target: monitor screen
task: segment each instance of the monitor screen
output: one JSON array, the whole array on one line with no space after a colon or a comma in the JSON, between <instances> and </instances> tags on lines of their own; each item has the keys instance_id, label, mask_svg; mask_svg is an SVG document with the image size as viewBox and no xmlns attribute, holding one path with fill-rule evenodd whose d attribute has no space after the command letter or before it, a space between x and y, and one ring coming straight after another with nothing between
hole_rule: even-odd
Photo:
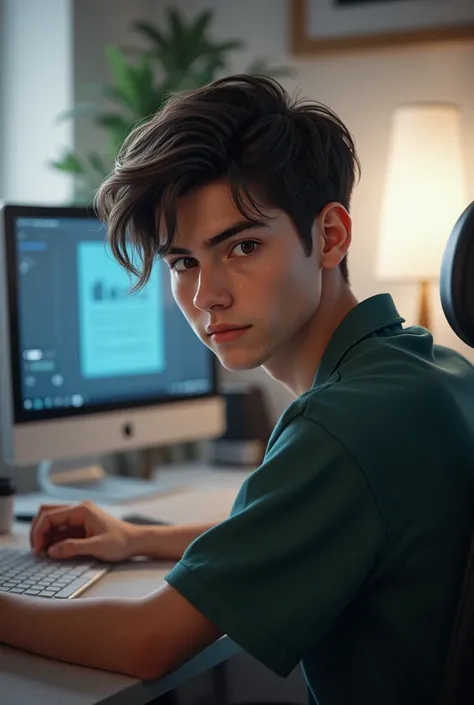
<instances>
[{"instance_id":1,"label":"monitor screen","mask_svg":"<svg viewBox=\"0 0 474 705\"><path fill-rule=\"evenodd\" d=\"M7 213L6 258L10 282L8 287L14 420L16 424L35 420L154 404L161 401L215 395L216 387L214 355L196 337L172 297L167 266L158 260L146 288L132 294L128 293L133 283L126 272L115 262L106 241L106 226L83 209L25 209L12 207Z\"/></svg>"}]
</instances>

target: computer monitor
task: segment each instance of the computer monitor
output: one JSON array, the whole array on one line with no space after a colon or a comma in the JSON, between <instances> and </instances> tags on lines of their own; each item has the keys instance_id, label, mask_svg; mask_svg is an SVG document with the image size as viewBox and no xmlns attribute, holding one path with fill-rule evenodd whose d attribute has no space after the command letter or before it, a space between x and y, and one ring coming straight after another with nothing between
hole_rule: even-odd
<instances>
[{"instance_id":1,"label":"computer monitor","mask_svg":"<svg viewBox=\"0 0 474 705\"><path fill-rule=\"evenodd\" d=\"M130 295L130 276L114 261L106 241L106 226L86 208L14 205L1 205L0 276L4 298L0 314L0 337L2 450L6 460L16 466L89 456L220 436L224 429L225 413L223 400L218 394L215 356L195 336L172 297L166 264L157 261L150 281L144 289Z\"/></svg>"}]
</instances>

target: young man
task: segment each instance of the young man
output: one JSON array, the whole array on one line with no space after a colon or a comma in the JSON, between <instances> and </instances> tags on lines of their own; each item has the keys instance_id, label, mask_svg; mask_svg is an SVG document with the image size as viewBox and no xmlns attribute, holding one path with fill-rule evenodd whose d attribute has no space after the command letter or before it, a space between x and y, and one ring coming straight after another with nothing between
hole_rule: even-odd
<instances>
[{"instance_id":1,"label":"young man","mask_svg":"<svg viewBox=\"0 0 474 705\"><path fill-rule=\"evenodd\" d=\"M474 415L474 375L472 366L457 353L433 345L431 333L420 327L406 328L389 295L383 294L358 303L348 284L347 253L351 240L350 198L358 163L350 134L334 113L317 103L293 101L274 80L237 75L173 98L161 112L134 132L125 144L114 171L98 193L98 210L108 223L112 248L118 261L145 283L157 256L169 265L174 297L195 332L229 370L262 367L296 396L271 435L264 463L245 481L228 519L213 527L131 528L89 504L40 510L32 529L32 547L58 558L85 553L116 561L138 554L178 559L163 588L142 600L83 600L60 603L0 594L0 641L63 660L150 678L160 677L225 633L276 673L286 676L300 662L312 697L322 705L428 705L436 701L473 521L472 478ZM84 538L66 540L54 530L66 525L82 531ZM129 256L132 249L142 255L138 267Z\"/></svg>"}]
</instances>

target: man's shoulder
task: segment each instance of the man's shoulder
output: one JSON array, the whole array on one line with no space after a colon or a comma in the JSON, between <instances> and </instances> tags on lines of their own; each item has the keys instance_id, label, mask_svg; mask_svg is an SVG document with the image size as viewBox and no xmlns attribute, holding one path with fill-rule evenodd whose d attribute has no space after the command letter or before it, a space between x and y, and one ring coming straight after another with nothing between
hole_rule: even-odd
<instances>
[{"instance_id":1,"label":"man's shoulder","mask_svg":"<svg viewBox=\"0 0 474 705\"><path fill-rule=\"evenodd\" d=\"M414 448L433 437L451 419L454 412L474 433L474 368L468 360L454 350L432 344L432 338L426 330L414 328L403 337L371 338L358 345L342 362L324 384L313 387L289 405L278 421L270 439L268 450L291 446L299 458L313 454L314 458L320 457L322 445L330 441L333 446L338 445L365 469L371 466L376 459L386 454L388 448L399 447Z\"/></svg>"},{"instance_id":2,"label":"man's shoulder","mask_svg":"<svg viewBox=\"0 0 474 705\"><path fill-rule=\"evenodd\" d=\"M276 444L293 445L303 443L308 439L313 439L315 443L318 436L324 431L320 425L316 416L306 414L308 396L312 396L309 392L292 401L279 418L270 437L267 448L267 454Z\"/></svg>"},{"instance_id":3,"label":"man's shoulder","mask_svg":"<svg viewBox=\"0 0 474 705\"><path fill-rule=\"evenodd\" d=\"M387 455L396 449L406 468L410 468L412 458L428 457L436 446L438 455L447 457L452 451L453 440L470 448L474 431L474 368L468 360L454 350L430 344L425 337L426 349L423 353L418 339L411 350L409 339L380 345L377 341L367 341L367 346L360 346L353 357L342 363L324 386L313 388L300 399L299 412L337 439L366 472L375 467L378 474L381 460L386 464Z\"/></svg>"},{"instance_id":4,"label":"man's shoulder","mask_svg":"<svg viewBox=\"0 0 474 705\"><path fill-rule=\"evenodd\" d=\"M474 390L474 366L461 354L450 348L433 344L431 333L415 325L394 336L374 336L363 341L347 354L324 385L314 387L299 399L304 405L304 415L321 424L333 408L338 414L349 414L355 424L364 423L366 411L373 409L386 414L397 413L413 399L419 404L430 403L433 399L455 395L460 386Z\"/></svg>"}]
</instances>

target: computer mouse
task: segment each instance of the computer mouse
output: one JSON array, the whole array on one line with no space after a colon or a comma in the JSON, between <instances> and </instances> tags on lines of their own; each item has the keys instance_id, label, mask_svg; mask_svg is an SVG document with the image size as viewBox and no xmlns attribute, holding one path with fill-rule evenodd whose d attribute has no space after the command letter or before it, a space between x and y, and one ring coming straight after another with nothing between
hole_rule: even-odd
<instances>
[{"instance_id":1,"label":"computer mouse","mask_svg":"<svg viewBox=\"0 0 474 705\"><path fill-rule=\"evenodd\" d=\"M141 514L135 513L131 513L125 515L121 517L123 521L126 521L133 524L138 525L171 525L171 522L166 521L146 516Z\"/></svg>"}]
</instances>

